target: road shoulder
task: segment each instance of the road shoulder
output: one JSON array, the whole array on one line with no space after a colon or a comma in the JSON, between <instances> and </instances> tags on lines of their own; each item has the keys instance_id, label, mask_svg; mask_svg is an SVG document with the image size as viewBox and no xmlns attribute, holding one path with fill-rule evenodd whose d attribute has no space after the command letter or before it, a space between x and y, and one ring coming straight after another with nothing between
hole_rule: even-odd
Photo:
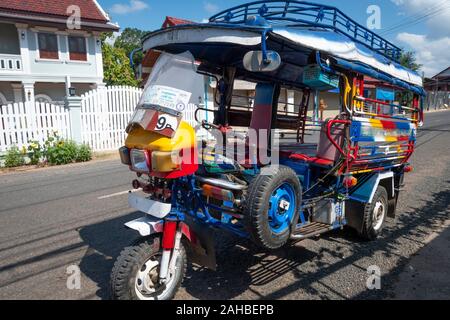
<instances>
[{"instance_id":1,"label":"road shoulder","mask_svg":"<svg viewBox=\"0 0 450 320\"><path fill-rule=\"evenodd\" d=\"M403 271L399 274L399 280L396 284L394 289L395 299L408 300L412 299L427 300L446 300L450 299L450 278L448 274L450 267L450 220L447 220L443 225L440 232L435 232L428 237L426 241L426 246L419 251L408 263Z\"/></svg>"}]
</instances>

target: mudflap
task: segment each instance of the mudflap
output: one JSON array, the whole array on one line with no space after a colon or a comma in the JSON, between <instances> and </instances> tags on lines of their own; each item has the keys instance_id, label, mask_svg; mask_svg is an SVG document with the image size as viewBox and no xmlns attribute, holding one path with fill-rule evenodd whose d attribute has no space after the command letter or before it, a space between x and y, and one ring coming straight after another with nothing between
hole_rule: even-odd
<instances>
[{"instance_id":1,"label":"mudflap","mask_svg":"<svg viewBox=\"0 0 450 320\"><path fill-rule=\"evenodd\" d=\"M346 215L347 226L352 228L359 232L362 232L364 215L361 213L364 212L364 204L357 202L351 201L347 201L346 204L346 212L345 217Z\"/></svg>"},{"instance_id":2,"label":"mudflap","mask_svg":"<svg viewBox=\"0 0 450 320\"><path fill-rule=\"evenodd\" d=\"M216 272L217 266L215 248L215 234L213 229L209 226L196 222L192 217L186 217L186 220L182 224L182 231L184 236L189 240L190 244L188 247L188 257L192 263L205 267Z\"/></svg>"}]
</instances>

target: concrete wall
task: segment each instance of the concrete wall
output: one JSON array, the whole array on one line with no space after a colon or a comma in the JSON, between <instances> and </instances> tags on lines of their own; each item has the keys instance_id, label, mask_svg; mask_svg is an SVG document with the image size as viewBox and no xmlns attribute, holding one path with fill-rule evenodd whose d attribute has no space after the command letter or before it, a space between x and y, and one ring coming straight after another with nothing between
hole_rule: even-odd
<instances>
[{"instance_id":1,"label":"concrete wall","mask_svg":"<svg viewBox=\"0 0 450 320\"><path fill-rule=\"evenodd\" d=\"M66 92L65 83L56 83L36 82L34 85L34 91L35 97L39 95L43 94L51 98L52 101L57 102L62 102L65 100ZM13 89L10 82L0 82L0 104L2 104L2 99L4 96L7 102L14 102L14 96ZM81 95L91 90L95 84L77 83L72 83L72 87L74 87L77 95ZM21 84L17 83L19 85Z\"/></svg>"},{"instance_id":2,"label":"concrete wall","mask_svg":"<svg viewBox=\"0 0 450 320\"><path fill-rule=\"evenodd\" d=\"M80 87L81 92L80 94L86 92L86 88L92 84L103 84L103 63L101 45L99 38L99 33L83 31L60 30L53 28L36 26L32 27L24 24L15 24L4 21L0 21L0 53L20 55L21 61L21 69L17 70L13 69L0 70L0 82L19 83L30 86L37 83L36 94L44 93L61 101L61 84L65 84L68 76L70 78L70 82L76 88ZM58 41L58 47L59 55L58 59L41 59L39 53L37 35L41 32L56 34ZM86 38L87 57L87 61L76 61L70 60L70 56L68 48L68 37L72 35ZM10 95L12 89L3 83L0 91L6 96ZM39 83L48 83L47 87ZM45 89L50 89L46 92L41 92ZM65 96L65 89L63 93Z\"/></svg>"},{"instance_id":3,"label":"concrete wall","mask_svg":"<svg viewBox=\"0 0 450 320\"><path fill-rule=\"evenodd\" d=\"M62 102L65 99L66 93L65 83L50 83L36 82L35 85L35 95L43 94L47 95L54 101ZM79 84L73 83L72 85L76 90L76 95L81 95L91 90L91 84Z\"/></svg>"},{"instance_id":4,"label":"concrete wall","mask_svg":"<svg viewBox=\"0 0 450 320\"><path fill-rule=\"evenodd\" d=\"M92 78L91 82L102 82L102 78L99 78L97 73L96 54L96 46L98 46L93 36L87 36L87 61L71 61L69 57L68 44L68 35L64 34L58 34L59 56L59 60L55 60L53 61L40 59L37 40L37 35L39 32L28 29L27 33L28 35L29 57L31 74L36 78L50 78L58 77L60 81L62 79L69 75L73 79L83 79Z\"/></svg>"}]
</instances>

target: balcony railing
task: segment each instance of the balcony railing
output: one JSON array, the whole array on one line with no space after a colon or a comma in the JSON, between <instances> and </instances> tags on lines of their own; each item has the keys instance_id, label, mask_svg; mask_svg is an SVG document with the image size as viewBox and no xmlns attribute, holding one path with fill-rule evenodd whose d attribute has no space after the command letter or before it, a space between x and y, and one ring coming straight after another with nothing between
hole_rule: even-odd
<instances>
[{"instance_id":1,"label":"balcony railing","mask_svg":"<svg viewBox=\"0 0 450 320\"><path fill-rule=\"evenodd\" d=\"M22 60L21 55L4 54L0 53L0 71L22 71L23 69L22 64Z\"/></svg>"}]
</instances>

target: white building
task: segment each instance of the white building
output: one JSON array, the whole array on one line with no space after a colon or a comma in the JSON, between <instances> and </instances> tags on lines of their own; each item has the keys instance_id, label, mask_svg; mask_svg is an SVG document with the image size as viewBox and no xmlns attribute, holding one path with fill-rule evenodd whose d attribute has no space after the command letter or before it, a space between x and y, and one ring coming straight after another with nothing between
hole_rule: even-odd
<instances>
[{"instance_id":1,"label":"white building","mask_svg":"<svg viewBox=\"0 0 450 320\"><path fill-rule=\"evenodd\" d=\"M69 88L74 88L76 94L80 95L92 89L103 85L103 66L100 36L102 32L118 31L118 26L111 23L107 15L95 0L35 0L31 1L9 0L0 2L0 106L9 103L27 101L54 102L64 101L65 96L69 94Z\"/></svg>"}]
</instances>

